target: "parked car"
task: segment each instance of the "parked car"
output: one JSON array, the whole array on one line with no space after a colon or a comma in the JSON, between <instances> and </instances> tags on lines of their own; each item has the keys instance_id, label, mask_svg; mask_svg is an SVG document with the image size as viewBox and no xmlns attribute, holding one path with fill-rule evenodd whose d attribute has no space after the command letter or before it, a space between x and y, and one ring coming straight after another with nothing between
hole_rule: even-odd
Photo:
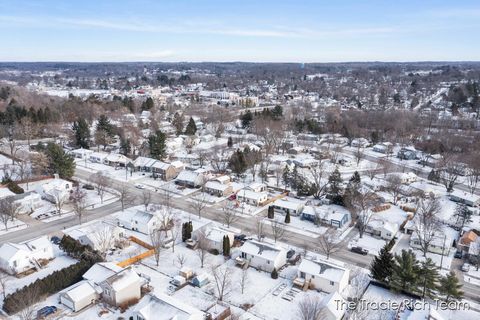
<instances>
[{"instance_id":1,"label":"parked car","mask_svg":"<svg viewBox=\"0 0 480 320\"><path fill-rule=\"evenodd\" d=\"M60 244L61 240L60 238L56 236L52 236L50 240L51 240L52 243L57 245Z\"/></svg>"},{"instance_id":2,"label":"parked car","mask_svg":"<svg viewBox=\"0 0 480 320\"><path fill-rule=\"evenodd\" d=\"M146 187L142 184L137 183L136 185L135 183L135 187L139 189L143 189Z\"/></svg>"},{"instance_id":3,"label":"parked car","mask_svg":"<svg viewBox=\"0 0 480 320\"><path fill-rule=\"evenodd\" d=\"M93 185L89 184L84 184L82 188L86 189L87 190L93 190L95 189Z\"/></svg>"},{"instance_id":4,"label":"parked car","mask_svg":"<svg viewBox=\"0 0 480 320\"><path fill-rule=\"evenodd\" d=\"M57 307L53 306L46 306L37 311L37 319L43 319L53 314L57 311Z\"/></svg>"},{"instance_id":5,"label":"parked car","mask_svg":"<svg viewBox=\"0 0 480 320\"><path fill-rule=\"evenodd\" d=\"M470 270L470 264L468 263L464 263L461 268L462 271L467 272Z\"/></svg>"},{"instance_id":6,"label":"parked car","mask_svg":"<svg viewBox=\"0 0 480 320\"><path fill-rule=\"evenodd\" d=\"M462 251L459 250L458 249L454 255L454 258L461 259L462 259L463 255Z\"/></svg>"},{"instance_id":7,"label":"parked car","mask_svg":"<svg viewBox=\"0 0 480 320\"><path fill-rule=\"evenodd\" d=\"M286 256L288 260L289 259L292 258L295 254L295 250L292 249L288 251Z\"/></svg>"},{"instance_id":8,"label":"parked car","mask_svg":"<svg viewBox=\"0 0 480 320\"><path fill-rule=\"evenodd\" d=\"M241 235L236 235L234 236L234 240L240 241L243 242L245 241L247 236L244 234L239 234Z\"/></svg>"},{"instance_id":9,"label":"parked car","mask_svg":"<svg viewBox=\"0 0 480 320\"><path fill-rule=\"evenodd\" d=\"M352 246L351 251L359 254L366 255L368 254L368 250L360 247L353 247Z\"/></svg>"}]
</instances>

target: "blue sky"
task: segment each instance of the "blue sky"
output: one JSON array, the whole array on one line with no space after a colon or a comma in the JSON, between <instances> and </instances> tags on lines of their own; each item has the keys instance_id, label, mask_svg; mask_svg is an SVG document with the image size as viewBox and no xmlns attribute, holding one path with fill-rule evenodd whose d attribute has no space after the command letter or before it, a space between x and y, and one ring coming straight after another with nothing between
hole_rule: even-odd
<instances>
[{"instance_id":1,"label":"blue sky","mask_svg":"<svg viewBox=\"0 0 480 320\"><path fill-rule=\"evenodd\" d=\"M381 1L357 0L310 0L235 0L173 0L169 1L159 0L63 0L0 0L0 61L222 61L299 62L374 61L480 60L480 1L385 0Z\"/></svg>"}]
</instances>

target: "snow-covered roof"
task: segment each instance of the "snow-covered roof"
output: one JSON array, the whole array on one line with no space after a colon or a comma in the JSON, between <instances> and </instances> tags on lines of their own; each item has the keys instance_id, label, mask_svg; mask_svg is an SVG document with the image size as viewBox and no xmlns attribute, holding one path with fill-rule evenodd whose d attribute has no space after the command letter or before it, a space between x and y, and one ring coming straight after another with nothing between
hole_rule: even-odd
<instances>
[{"instance_id":1,"label":"snow-covered roof","mask_svg":"<svg viewBox=\"0 0 480 320\"><path fill-rule=\"evenodd\" d=\"M152 166L152 168L160 169L162 170L166 170L173 165L169 164L171 163L167 163L160 161L155 162Z\"/></svg>"},{"instance_id":2,"label":"snow-covered roof","mask_svg":"<svg viewBox=\"0 0 480 320\"><path fill-rule=\"evenodd\" d=\"M82 281L77 283L71 287L67 288L63 293L65 295L72 301L74 302L81 301L96 294L97 293L94 287L87 281Z\"/></svg>"},{"instance_id":3,"label":"snow-covered roof","mask_svg":"<svg viewBox=\"0 0 480 320\"><path fill-rule=\"evenodd\" d=\"M140 278L138 274L133 270L130 268L126 269L124 269L116 274L109 277L105 280L116 292L122 291L123 289L127 288L136 283L140 284Z\"/></svg>"},{"instance_id":4,"label":"snow-covered roof","mask_svg":"<svg viewBox=\"0 0 480 320\"><path fill-rule=\"evenodd\" d=\"M151 158L146 157L142 157L140 156L133 161L134 166L137 167L149 167L153 165L154 163L158 161L158 160Z\"/></svg>"},{"instance_id":5,"label":"snow-covered roof","mask_svg":"<svg viewBox=\"0 0 480 320\"><path fill-rule=\"evenodd\" d=\"M141 210L137 210L137 212L133 215L132 220L138 221L136 222L139 224L148 224L150 220L154 218L155 215L152 213L145 211Z\"/></svg>"},{"instance_id":6,"label":"snow-covered roof","mask_svg":"<svg viewBox=\"0 0 480 320\"><path fill-rule=\"evenodd\" d=\"M461 199L475 203L480 202L480 196L456 189L449 194L452 199L452 197L454 198Z\"/></svg>"},{"instance_id":7,"label":"snow-covered roof","mask_svg":"<svg viewBox=\"0 0 480 320\"><path fill-rule=\"evenodd\" d=\"M180 172L177 178L177 180L184 181L192 182L196 182L200 173L188 170L184 170Z\"/></svg>"},{"instance_id":8,"label":"snow-covered roof","mask_svg":"<svg viewBox=\"0 0 480 320\"><path fill-rule=\"evenodd\" d=\"M237 193L237 196L258 201L267 196L268 195L264 192L256 192L251 190L243 189Z\"/></svg>"},{"instance_id":9,"label":"snow-covered roof","mask_svg":"<svg viewBox=\"0 0 480 320\"><path fill-rule=\"evenodd\" d=\"M300 210L304 205L303 203L299 202L288 201L283 199L278 199L272 204L274 205L283 208L293 210Z\"/></svg>"},{"instance_id":10,"label":"snow-covered roof","mask_svg":"<svg viewBox=\"0 0 480 320\"><path fill-rule=\"evenodd\" d=\"M92 282L96 284L100 283L109 277L123 270L123 268L111 262L100 262L102 263L97 263L90 268L83 276L84 279Z\"/></svg>"},{"instance_id":11,"label":"snow-covered roof","mask_svg":"<svg viewBox=\"0 0 480 320\"><path fill-rule=\"evenodd\" d=\"M349 271L342 267L335 265L324 260L320 260L316 261L307 259L303 259L298 268L299 271L317 277L323 278L327 280L336 282L340 282L345 275L348 277Z\"/></svg>"},{"instance_id":12,"label":"snow-covered roof","mask_svg":"<svg viewBox=\"0 0 480 320\"><path fill-rule=\"evenodd\" d=\"M345 308L340 307L345 300L342 297L342 296L336 291L329 294L322 299L322 305L326 308L321 311L323 312L327 311L331 313L335 318L336 319L341 319L343 316L345 312ZM324 315L326 319L330 318L328 316Z\"/></svg>"},{"instance_id":13,"label":"snow-covered roof","mask_svg":"<svg viewBox=\"0 0 480 320\"><path fill-rule=\"evenodd\" d=\"M131 162L131 159L121 154L110 153L105 157L105 161L119 163L123 163L125 164Z\"/></svg>"},{"instance_id":14,"label":"snow-covered roof","mask_svg":"<svg viewBox=\"0 0 480 320\"><path fill-rule=\"evenodd\" d=\"M3 198L10 196L12 196L16 194L12 192L8 189L9 188L3 187L1 188L0 189L0 199Z\"/></svg>"},{"instance_id":15,"label":"snow-covered roof","mask_svg":"<svg viewBox=\"0 0 480 320\"><path fill-rule=\"evenodd\" d=\"M263 243L253 240L249 240L244 243L240 249L244 253L263 258L270 261L274 261L280 254L287 255L284 249L271 245L267 243Z\"/></svg>"},{"instance_id":16,"label":"snow-covered roof","mask_svg":"<svg viewBox=\"0 0 480 320\"><path fill-rule=\"evenodd\" d=\"M227 184L223 184L219 182L215 181L209 181L205 184L205 188L221 191L223 192L224 191L231 186Z\"/></svg>"},{"instance_id":17,"label":"snow-covered roof","mask_svg":"<svg viewBox=\"0 0 480 320\"><path fill-rule=\"evenodd\" d=\"M47 236L43 236L36 239L31 240L27 242L25 242L25 245L32 251L34 251L46 248L50 248L53 246L52 245Z\"/></svg>"},{"instance_id":18,"label":"snow-covered roof","mask_svg":"<svg viewBox=\"0 0 480 320\"><path fill-rule=\"evenodd\" d=\"M159 320L202 320L204 316L202 312L197 309L182 302L172 297L157 292L155 295L147 295L135 306L134 313L140 314L142 318L148 320L152 319Z\"/></svg>"}]
</instances>

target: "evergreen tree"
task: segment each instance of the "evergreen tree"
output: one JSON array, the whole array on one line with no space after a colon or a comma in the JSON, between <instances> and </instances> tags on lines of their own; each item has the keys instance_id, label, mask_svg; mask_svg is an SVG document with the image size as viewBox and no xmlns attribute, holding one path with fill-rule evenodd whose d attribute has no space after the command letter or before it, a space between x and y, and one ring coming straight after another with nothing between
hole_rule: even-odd
<instances>
[{"instance_id":1,"label":"evergreen tree","mask_svg":"<svg viewBox=\"0 0 480 320\"><path fill-rule=\"evenodd\" d=\"M267 216L269 219L273 219L274 217L274 208L273 206L269 206L268 209L267 214Z\"/></svg>"},{"instance_id":2,"label":"evergreen tree","mask_svg":"<svg viewBox=\"0 0 480 320\"><path fill-rule=\"evenodd\" d=\"M285 186L290 186L291 180L291 173L288 165L286 166L285 167L283 171L282 178L282 179Z\"/></svg>"},{"instance_id":3,"label":"evergreen tree","mask_svg":"<svg viewBox=\"0 0 480 320\"><path fill-rule=\"evenodd\" d=\"M395 255L394 259L393 270L392 275L390 281L391 287L395 290L401 290L412 293L416 290L419 279L419 274L420 268L418 262L414 253L410 250L402 250L401 255Z\"/></svg>"},{"instance_id":4,"label":"evergreen tree","mask_svg":"<svg viewBox=\"0 0 480 320\"><path fill-rule=\"evenodd\" d=\"M445 277L441 277L439 283L440 281L440 284L438 288L439 293L444 295L447 302L452 298L456 300L458 300L462 299L463 295L463 291L461 291L462 286L459 282L459 280L456 276L454 272L455 271L450 271L450 273Z\"/></svg>"},{"instance_id":5,"label":"evergreen tree","mask_svg":"<svg viewBox=\"0 0 480 320\"><path fill-rule=\"evenodd\" d=\"M181 134L183 130L184 126L184 119L183 115L182 115L177 112L176 112L173 117L172 124L175 127L177 136Z\"/></svg>"},{"instance_id":6,"label":"evergreen tree","mask_svg":"<svg viewBox=\"0 0 480 320\"><path fill-rule=\"evenodd\" d=\"M48 169L51 174L57 173L61 178L65 178L69 179L74 175L75 169L75 165L74 158L70 155L64 152L63 148L61 146L54 143L48 143L45 151L48 161Z\"/></svg>"},{"instance_id":7,"label":"evergreen tree","mask_svg":"<svg viewBox=\"0 0 480 320\"><path fill-rule=\"evenodd\" d=\"M329 189L328 187L329 197L333 200L331 201L335 204L343 205L343 200L341 184L342 184L342 180L341 175L338 169L338 167L336 167L334 171L331 174L328 179L329 183Z\"/></svg>"},{"instance_id":8,"label":"evergreen tree","mask_svg":"<svg viewBox=\"0 0 480 320\"><path fill-rule=\"evenodd\" d=\"M150 97L148 97L142 104L142 110L149 110L153 108L154 106L154 102L152 98Z\"/></svg>"},{"instance_id":9,"label":"evergreen tree","mask_svg":"<svg viewBox=\"0 0 480 320\"><path fill-rule=\"evenodd\" d=\"M89 126L87 122L84 118L79 118L79 120L74 122L72 128L74 132L74 139L75 139L74 143L76 147L87 149L89 148L90 134L90 130Z\"/></svg>"},{"instance_id":10,"label":"evergreen tree","mask_svg":"<svg viewBox=\"0 0 480 320\"><path fill-rule=\"evenodd\" d=\"M285 221L284 222L288 224L289 222L290 224L290 213L288 210L285 217Z\"/></svg>"},{"instance_id":11,"label":"evergreen tree","mask_svg":"<svg viewBox=\"0 0 480 320\"><path fill-rule=\"evenodd\" d=\"M120 139L120 153L126 156L127 156L130 154L131 150L131 144L130 139L126 138L121 136Z\"/></svg>"},{"instance_id":12,"label":"evergreen tree","mask_svg":"<svg viewBox=\"0 0 480 320\"><path fill-rule=\"evenodd\" d=\"M195 122L191 116L190 119L185 130L185 134L188 135L195 135L197 128Z\"/></svg>"},{"instance_id":13,"label":"evergreen tree","mask_svg":"<svg viewBox=\"0 0 480 320\"><path fill-rule=\"evenodd\" d=\"M229 149L230 148L233 146L233 141L232 137L228 137L227 145Z\"/></svg>"},{"instance_id":14,"label":"evergreen tree","mask_svg":"<svg viewBox=\"0 0 480 320\"><path fill-rule=\"evenodd\" d=\"M432 169L428 175L428 180L436 182L440 182L440 174L438 170Z\"/></svg>"},{"instance_id":15,"label":"evergreen tree","mask_svg":"<svg viewBox=\"0 0 480 320\"><path fill-rule=\"evenodd\" d=\"M390 277L392 273L394 261L393 256L390 252L389 244L386 244L380 251L378 256L375 256L370 267L370 270L373 278L379 281L384 282L388 282Z\"/></svg>"},{"instance_id":16,"label":"evergreen tree","mask_svg":"<svg viewBox=\"0 0 480 320\"><path fill-rule=\"evenodd\" d=\"M223 239L223 255L226 256L230 256L230 252L231 246L229 237L225 235Z\"/></svg>"},{"instance_id":17,"label":"evergreen tree","mask_svg":"<svg viewBox=\"0 0 480 320\"><path fill-rule=\"evenodd\" d=\"M271 273L271 278L273 279L277 279L278 277L278 270L277 272L276 268L274 268Z\"/></svg>"},{"instance_id":18,"label":"evergreen tree","mask_svg":"<svg viewBox=\"0 0 480 320\"><path fill-rule=\"evenodd\" d=\"M419 274L420 282L419 280L422 297L423 299L426 296L430 298L435 298L435 291L437 288L436 282L437 282L439 276L437 267L431 258L427 258L424 262L421 263L421 268Z\"/></svg>"},{"instance_id":19,"label":"evergreen tree","mask_svg":"<svg viewBox=\"0 0 480 320\"><path fill-rule=\"evenodd\" d=\"M243 152L239 150L236 150L232 155L229 160L229 168L238 176L245 172L247 168L247 164L245 156Z\"/></svg>"},{"instance_id":20,"label":"evergreen tree","mask_svg":"<svg viewBox=\"0 0 480 320\"><path fill-rule=\"evenodd\" d=\"M242 114L240 118L242 123L242 127L245 129L251 128L250 127L251 123L253 119L253 116L249 109L248 111L243 114Z\"/></svg>"},{"instance_id":21,"label":"evergreen tree","mask_svg":"<svg viewBox=\"0 0 480 320\"><path fill-rule=\"evenodd\" d=\"M351 178L350 179L350 183L354 183L358 185L361 183L361 178L358 172L359 171L355 171Z\"/></svg>"},{"instance_id":22,"label":"evergreen tree","mask_svg":"<svg viewBox=\"0 0 480 320\"><path fill-rule=\"evenodd\" d=\"M111 123L109 119L106 115L101 115L97 120L96 130L102 130L106 131L109 135L113 136L114 134L114 127Z\"/></svg>"},{"instance_id":23,"label":"evergreen tree","mask_svg":"<svg viewBox=\"0 0 480 320\"><path fill-rule=\"evenodd\" d=\"M150 156L155 159L161 160L162 159L166 156L166 146L165 142L166 138L165 134L162 131L158 130L154 133L156 134L151 134L148 139L149 148L150 152Z\"/></svg>"}]
</instances>

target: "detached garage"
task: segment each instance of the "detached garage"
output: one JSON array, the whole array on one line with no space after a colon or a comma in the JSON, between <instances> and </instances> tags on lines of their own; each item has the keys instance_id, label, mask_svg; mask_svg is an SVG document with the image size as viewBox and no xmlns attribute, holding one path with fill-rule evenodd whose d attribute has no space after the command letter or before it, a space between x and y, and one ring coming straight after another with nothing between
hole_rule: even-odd
<instances>
[{"instance_id":1,"label":"detached garage","mask_svg":"<svg viewBox=\"0 0 480 320\"><path fill-rule=\"evenodd\" d=\"M91 284L87 281L82 281L66 289L60 293L60 303L61 303L69 308L73 311L76 312L94 303L98 299L99 295Z\"/></svg>"}]
</instances>

